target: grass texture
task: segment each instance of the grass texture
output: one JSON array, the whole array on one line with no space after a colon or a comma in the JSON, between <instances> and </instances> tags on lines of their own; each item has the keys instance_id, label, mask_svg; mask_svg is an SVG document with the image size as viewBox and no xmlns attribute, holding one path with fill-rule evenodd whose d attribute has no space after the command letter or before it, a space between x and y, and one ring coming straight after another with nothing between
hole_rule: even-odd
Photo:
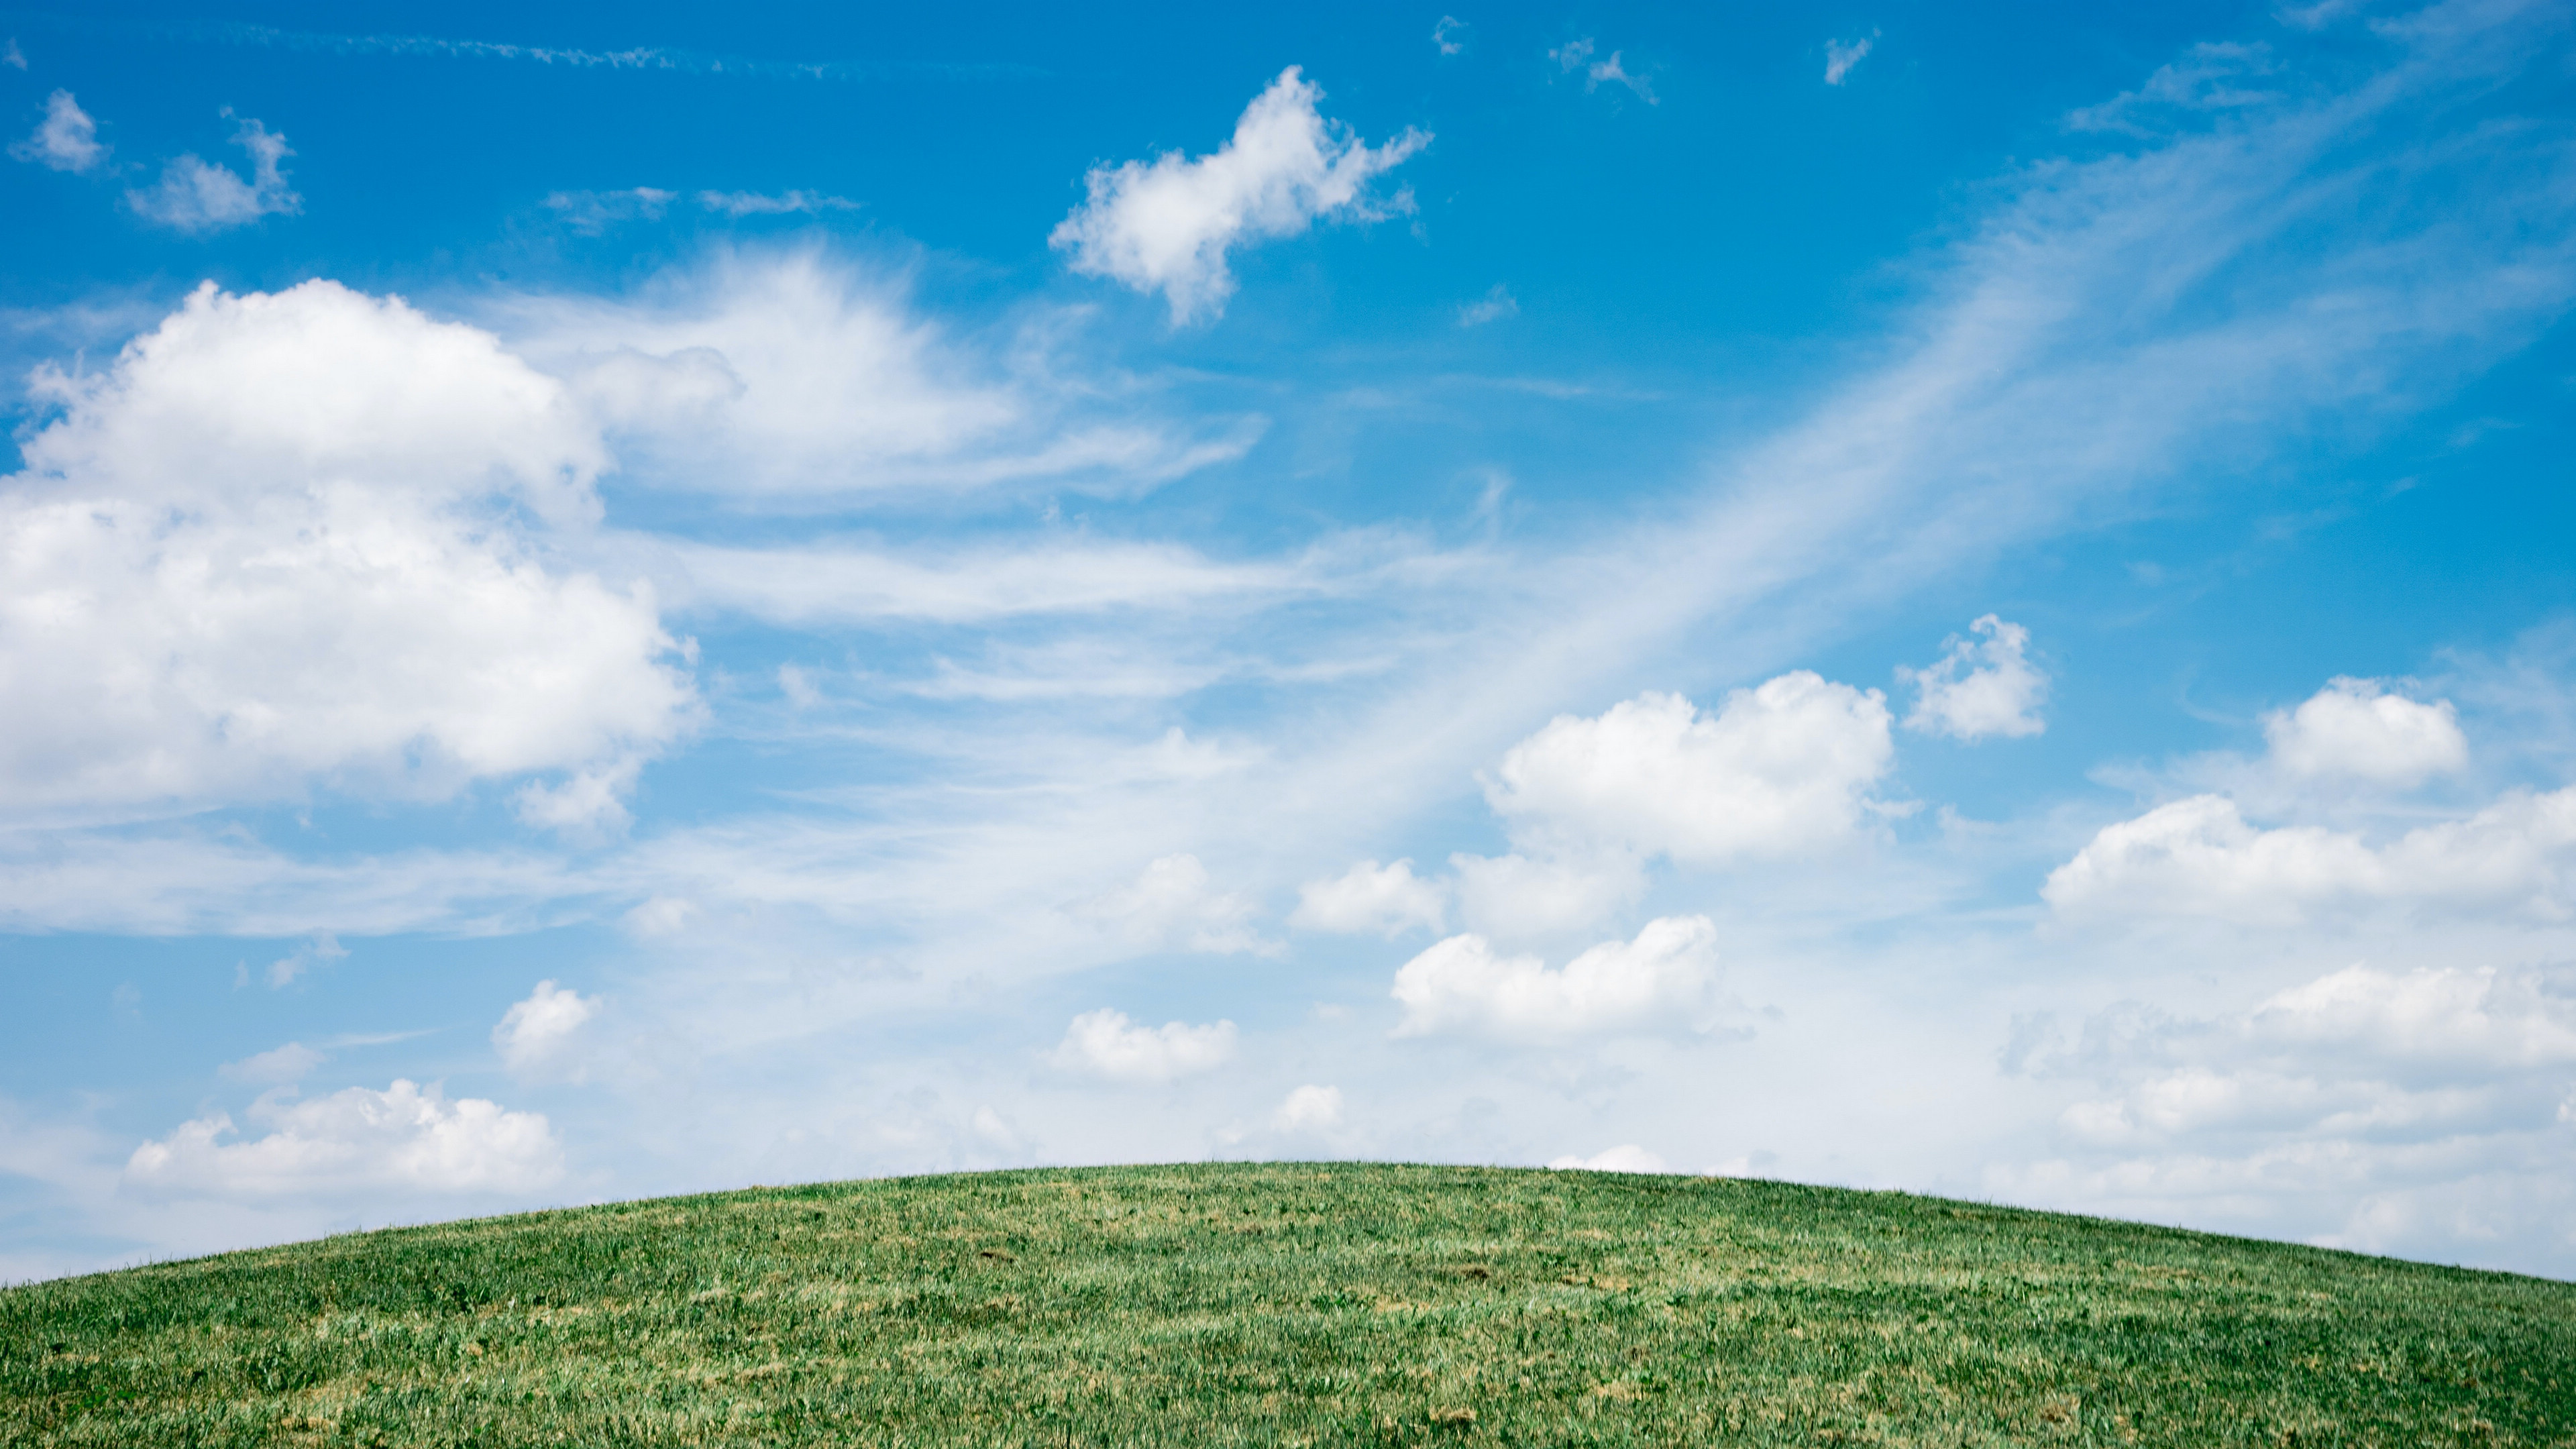
<instances>
[{"instance_id":1,"label":"grass texture","mask_svg":"<svg viewBox=\"0 0 2576 1449\"><path fill-rule=\"evenodd\" d=\"M1412 1166L1306 1164L1044 1170L763 1189L369 1233L0 1290L0 1442L11 1446L1024 1445L1234 1444L2487 1446L2576 1444L2576 1285L1927 1198L1748 1181Z\"/></svg>"}]
</instances>

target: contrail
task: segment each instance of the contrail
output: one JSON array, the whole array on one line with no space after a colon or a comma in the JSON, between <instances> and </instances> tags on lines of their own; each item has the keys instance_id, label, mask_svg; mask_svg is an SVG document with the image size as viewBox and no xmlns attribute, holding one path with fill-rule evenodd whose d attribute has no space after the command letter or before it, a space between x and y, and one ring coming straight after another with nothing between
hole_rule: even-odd
<instances>
[{"instance_id":1,"label":"contrail","mask_svg":"<svg viewBox=\"0 0 2576 1449\"><path fill-rule=\"evenodd\" d=\"M930 75L961 79L1006 79L1046 74L1042 68L1014 63L960 63L916 61L804 62L754 59L663 47L639 47L611 50L533 45L419 35L356 35L294 30L230 21L180 22L108 21L43 12L0 11L0 22L85 35L103 34L179 43L242 46L330 55L385 55L529 62L577 68L831 81L879 79L900 75Z\"/></svg>"}]
</instances>

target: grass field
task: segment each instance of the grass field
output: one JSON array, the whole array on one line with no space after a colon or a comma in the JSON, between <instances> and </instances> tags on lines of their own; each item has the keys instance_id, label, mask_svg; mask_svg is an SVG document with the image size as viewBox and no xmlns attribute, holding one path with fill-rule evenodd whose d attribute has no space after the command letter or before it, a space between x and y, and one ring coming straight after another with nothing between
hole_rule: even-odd
<instances>
[{"instance_id":1,"label":"grass field","mask_svg":"<svg viewBox=\"0 0 2576 1449\"><path fill-rule=\"evenodd\" d=\"M10 1445L1782 1444L2576 1445L2576 1285L1946 1201L1748 1181L1367 1165L1209 1165L1004 1173L766 1189L363 1234L0 1291L0 1441Z\"/></svg>"}]
</instances>

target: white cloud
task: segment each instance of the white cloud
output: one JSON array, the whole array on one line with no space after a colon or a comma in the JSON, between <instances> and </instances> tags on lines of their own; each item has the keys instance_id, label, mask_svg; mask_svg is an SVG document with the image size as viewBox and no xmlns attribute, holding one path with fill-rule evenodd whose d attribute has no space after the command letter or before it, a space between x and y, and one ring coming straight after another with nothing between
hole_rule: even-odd
<instances>
[{"instance_id":1,"label":"white cloud","mask_svg":"<svg viewBox=\"0 0 2576 1449\"><path fill-rule=\"evenodd\" d=\"M598 997L585 997L548 979L538 983L530 997L513 1004L491 1031L491 1039L509 1070L523 1075L561 1065L582 1028L596 1016L602 1003Z\"/></svg>"},{"instance_id":2,"label":"white cloud","mask_svg":"<svg viewBox=\"0 0 2576 1449\"><path fill-rule=\"evenodd\" d=\"M310 941L300 944L286 956L271 963L265 974L267 985L273 989L284 988L315 966L344 959L350 954L338 942L333 933L317 932Z\"/></svg>"},{"instance_id":3,"label":"white cloud","mask_svg":"<svg viewBox=\"0 0 2576 1449\"><path fill-rule=\"evenodd\" d=\"M2449 700L2426 704L2386 691L2384 682L2340 677L2292 711L2267 714L2262 722L2273 763L2291 778L2353 778L2388 786L2409 787L2433 775L2459 771L2467 765L2467 745Z\"/></svg>"},{"instance_id":4,"label":"white cloud","mask_svg":"<svg viewBox=\"0 0 2576 1449\"><path fill-rule=\"evenodd\" d=\"M2309 825L2262 829L2245 821L2233 800L2204 794L2158 807L2139 818L2103 828L2074 858L2051 873L2041 892L2050 905L2068 915L2204 916L2251 925L2293 926L2326 909L2393 903L2520 912L2544 920L2563 920L2576 913L2576 787L2551 793L2510 792L2468 818L2417 828L2378 848L2356 833Z\"/></svg>"},{"instance_id":5,"label":"white cloud","mask_svg":"<svg viewBox=\"0 0 2576 1449\"><path fill-rule=\"evenodd\" d=\"M1438 933L1445 920L1445 893L1438 884L1415 876L1409 859L1381 867L1375 860L1363 860L1337 879L1306 882L1300 889L1300 902L1289 923L1303 929L1350 934L1372 933L1392 937L1419 926Z\"/></svg>"},{"instance_id":6,"label":"white cloud","mask_svg":"<svg viewBox=\"0 0 2576 1449\"><path fill-rule=\"evenodd\" d=\"M1343 1095L1337 1087L1311 1084L1299 1086L1290 1092L1273 1114L1272 1125L1276 1130L1286 1133L1315 1133L1329 1131L1341 1125L1344 1105Z\"/></svg>"},{"instance_id":7,"label":"white cloud","mask_svg":"<svg viewBox=\"0 0 2576 1449\"><path fill-rule=\"evenodd\" d=\"M75 376L40 369L32 389L61 412L22 445L26 469L0 484L0 687L19 704L0 740L0 785L20 810L200 804L297 796L315 784L358 793L439 796L474 778L605 767L674 740L694 719L695 699L646 591L616 591L593 576L550 572L516 510L576 528L598 508L589 484L606 453L563 389L472 328L433 321L407 306L316 280L281 293L230 296L208 284L104 371Z\"/></svg>"},{"instance_id":8,"label":"white cloud","mask_svg":"<svg viewBox=\"0 0 2576 1449\"><path fill-rule=\"evenodd\" d=\"M218 1073L226 1079L263 1084L283 1084L298 1081L329 1060L328 1054L296 1042L289 1042L279 1047L218 1067Z\"/></svg>"},{"instance_id":9,"label":"white cloud","mask_svg":"<svg viewBox=\"0 0 2576 1449\"><path fill-rule=\"evenodd\" d=\"M1177 327L1203 314L1217 316L1236 287L1227 265L1227 251L1248 241L1299 234L1317 220L1373 220L1411 207L1405 195L1381 204L1369 198L1368 183L1428 145L1432 137L1413 128L1373 149L1316 110L1324 92L1291 67L1248 106L1230 140L1213 153L1192 160L1176 149L1152 161L1094 167L1086 176L1088 199L1053 230L1050 245L1071 252L1075 271L1114 279L1142 292L1163 291Z\"/></svg>"},{"instance_id":10,"label":"white cloud","mask_svg":"<svg viewBox=\"0 0 2576 1449\"><path fill-rule=\"evenodd\" d=\"M676 192L645 186L612 191L561 191L550 193L542 204L559 215L567 226L582 235L598 236L614 225L635 220L659 220L678 197Z\"/></svg>"},{"instance_id":11,"label":"white cloud","mask_svg":"<svg viewBox=\"0 0 2576 1449\"><path fill-rule=\"evenodd\" d=\"M1603 840L1696 863L1794 855L1825 847L1849 835L1861 816L1864 790L1887 771L1893 752L1884 698L1798 670L1731 695L1716 715L1703 716L1682 696L1649 692L1591 719L1563 715L1510 750L1485 789L1492 807L1533 838Z\"/></svg>"},{"instance_id":12,"label":"white cloud","mask_svg":"<svg viewBox=\"0 0 2576 1449\"><path fill-rule=\"evenodd\" d=\"M252 180L245 182L238 173L188 153L167 164L156 187L127 191L127 204L143 219L189 234L204 234L245 225L271 214L295 214L301 210L301 197L289 188L279 165L292 152L282 134L269 132L259 120L243 119L233 140L248 152L253 162Z\"/></svg>"},{"instance_id":13,"label":"white cloud","mask_svg":"<svg viewBox=\"0 0 2576 1449\"><path fill-rule=\"evenodd\" d=\"M528 1191L557 1181L563 1173L562 1149L544 1115L506 1110L484 1099L446 1100L439 1088L397 1079L385 1092L358 1087L303 1103L264 1096L247 1115L271 1130L256 1139L236 1140L233 1119L221 1113L187 1122L169 1136L137 1147L123 1169L126 1185L157 1193L253 1200L403 1191L449 1194Z\"/></svg>"},{"instance_id":14,"label":"white cloud","mask_svg":"<svg viewBox=\"0 0 2576 1449\"><path fill-rule=\"evenodd\" d=\"M1640 1174L1661 1174L1670 1171L1664 1159L1636 1144L1622 1144L1607 1149L1590 1157L1567 1155L1553 1159L1546 1164L1549 1169Z\"/></svg>"},{"instance_id":15,"label":"white cloud","mask_svg":"<svg viewBox=\"0 0 2576 1449\"><path fill-rule=\"evenodd\" d=\"M1853 68L1869 55L1880 32L1873 30L1870 35L1850 41L1829 41L1826 46L1825 83L1830 86L1840 86Z\"/></svg>"},{"instance_id":16,"label":"white cloud","mask_svg":"<svg viewBox=\"0 0 2576 1449\"><path fill-rule=\"evenodd\" d=\"M1439 53L1443 55L1455 55L1463 52L1465 45L1462 37L1471 27L1465 22L1444 14L1436 24L1431 37Z\"/></svg>"},{"instance_id":17,"label":"white cloud","mask_svg":"<svg viewBox=\"0 0 2576 1449\"><path fill-rule=\"evenodd\" d=\"M2038 712L2047 695L2047 676L2027 660L2028 630L1990 613L1972 622L1971 632L1983 638L1953 638L1943 658L1922 671L1899 667L1897 676L1918 688L1918 701L1904 722L1907 728L1971 741L1992 736L2023 737L2039 734L2046 727Z\"/></svg>"},{"instance_id":18,"label":"white cloud","mask_svg":"<svg viewBox=\"0 0 2576 1449\"><path fill-rule=\"evenodd\" d=\"M28 62L17 41L12 37L5 43L5 49L0 49L0 64L23 72L28 69Z\"/></svg>"},{"instance_id":19,"label":"white cloud","mask_svg":"<svg viewBox=\"0 0 2576 1449\"><path fill-rule=\"evenodd\" d=\"M1597 45L1592 37L1584 37L1548 50L1549 58L1558 62L1562 72L1571 73L1579 71L1585 75L1585 91L1590 94L1605 83L1623 85L1650 105L1659 103L1649 83L1643 78L1630 74L1624 69L1621 52L1614 51L1607 58L1595 60Z\"/></svg>"},{"instance_id":20,"label":"white cloud","mask_svg":"<svg viewBox=\"0 0 2576 1449\"><path fill-rule=\"evenodd\" d=\"M2297 1215L2329 1226L2310 1240L2376 1251L2435 1236L2476 1240L2532 1210L2533 1178L2552 1184L2537 1211L2564 1219L2564 1181L2549 1167L2566 1152L2562 1104L2576 1079L2576 999L2546 973L2438 966L2388 971L2359 963L2272 994L2244 1011L2197 1019L2110 1012L2029 1067L2037 1078L2093 1078L2093 1091L2066 1106L2057 1123L2065 1157L2004 1175L2028 1197L2061 1198L2070 1186L2126 1213L2231 1212L2239 1223ZM2483 1209L2462 1212L2461 1189L2488 1199Z\"/></svg>"},{"instance_id":21,"label":"white cloud","mask_svg":"<svg viewBox=\"0 0 2576 1449\"><path fill-rule=\"evenodd\" d=\"M1152 860L1133 884L1080 902L1074 909L1076 915L1111 928L1131 944L1146 949L1181 949L1222 954L1276 954L1280 947L1261 938L1251 923L1256 908L1247 897L1213 890L1208 873L1196 856L1184 853Z\"/></svg>"},{"instance_id":22,"label":"white cloud","mask_svg":"<svg viewBox=\"0 0 2576 1449\"><path fill-rule=\"evenodd\" d=\"M77 173L89 171L104 162L111 148L97 141L95 120L80 108L71 91L57 89L47 98L45 118L31 135L9 146L10 156L60 171Z\"/></svg>"},{"instance_id":23,"label":"white cloud","mask_svg":"<svg viewBox=\"0 0 2576 1449\"><path fill-rule=\"evenodd\" d=\"M1497 283L1481 300L1461 306L1458 310L1459 326L1470 328L1519 315L1519 305L1503 284Z\"/></svg>"},{"instance_id":24,"label":"white cloud","mask_svg":"<svg viewBox=\"0 0 2576 1449\"><path fill-rule=\"evenodd\" d=\"M1048 1059L1059 1068L1123 1082L1158 1083L1214 1070L1235 1055L1237 1031L1230 1019L1197 1026L1172 1021L1159 1029L1134 1024L1124 1013L1105 1008L1074 1017L1064 1038Z\"/></svg>"},{"instance_id":25,"label":"white cloud","mask_svg":"<svg viewBox=\"0 0 2576 1449\"><path fill-rule=\"evenodd\" d=\"M522 354L566 380L582 409L616 441L621 475L631 483L806 509L894 488L957 489L1065 479L1091 491L1131 495L1245 452L1263 431L1257 416L1183 429L1137 414L1136 404L1105 396L1057 353L1053 334L1040 330L1014 339L1007 369L999 369L912 312L900 281L866 274L811 246L785 250L719 250L705 266L661 276L629 298L517 297L496 302L491 313ZM745 557L750 571L774 555L779 569L830 567L833 549L763 549L709 546L710 558ZM879 545L875 558L922 567Z\"/></svg>"},{"instance_id":26,"label":"white cloud","mask_svg":"<svg viewBox=\"0 0 2576 1449\"><path fill-rule=\"evenodd\" d=\"M1712 1007L1717 975L1714 925L1704 916L1659 918L1645 925L1633 942L1609 941L1584 952L1560 970L1550 970L1535 956L1500 956L1483 937L1465 933L1434 944L1398 970L1390 993L1405 1009L1396 1037L1465 1033L1519 1041L1540 1041L1621 1031L1650 1031L1700 1027Z\"/></svg>"},{"instance_id":27,"label":"white cloud","mask_svg":"<svg viewBox=\"0 0 2576 1449\"><path fill-rule=\"evenodd\" d=\"M698 192L696 200L701 208L737 219L749 215L819 214L825 211L846 211L859 209L859 203L837 196L794 189L775 195L746 192L721 192L709 190Z\"/></svg>"}]
</instances>

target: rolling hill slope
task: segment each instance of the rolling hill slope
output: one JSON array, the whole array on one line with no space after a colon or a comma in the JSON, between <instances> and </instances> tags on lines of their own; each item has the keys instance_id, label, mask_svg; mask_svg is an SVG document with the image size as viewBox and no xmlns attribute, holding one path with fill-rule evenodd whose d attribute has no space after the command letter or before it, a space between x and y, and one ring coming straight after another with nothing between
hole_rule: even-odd
<instances>
[{"instance_id":1,"label":"rolling hill slope","mask_svg":"<svg viewBox=\"0 0 2576 1449\"><path fill-rule=\"evenodd\" d=\"M370 1233L0 1291L0 1442L15 1445L1775 1444L2556 1445L2576 1443L2576 1285L1931 1199L1748 1181L1377 1165L1204 1165L1016 1172L764 1189Z\"/></svg>"}]
</instances>

